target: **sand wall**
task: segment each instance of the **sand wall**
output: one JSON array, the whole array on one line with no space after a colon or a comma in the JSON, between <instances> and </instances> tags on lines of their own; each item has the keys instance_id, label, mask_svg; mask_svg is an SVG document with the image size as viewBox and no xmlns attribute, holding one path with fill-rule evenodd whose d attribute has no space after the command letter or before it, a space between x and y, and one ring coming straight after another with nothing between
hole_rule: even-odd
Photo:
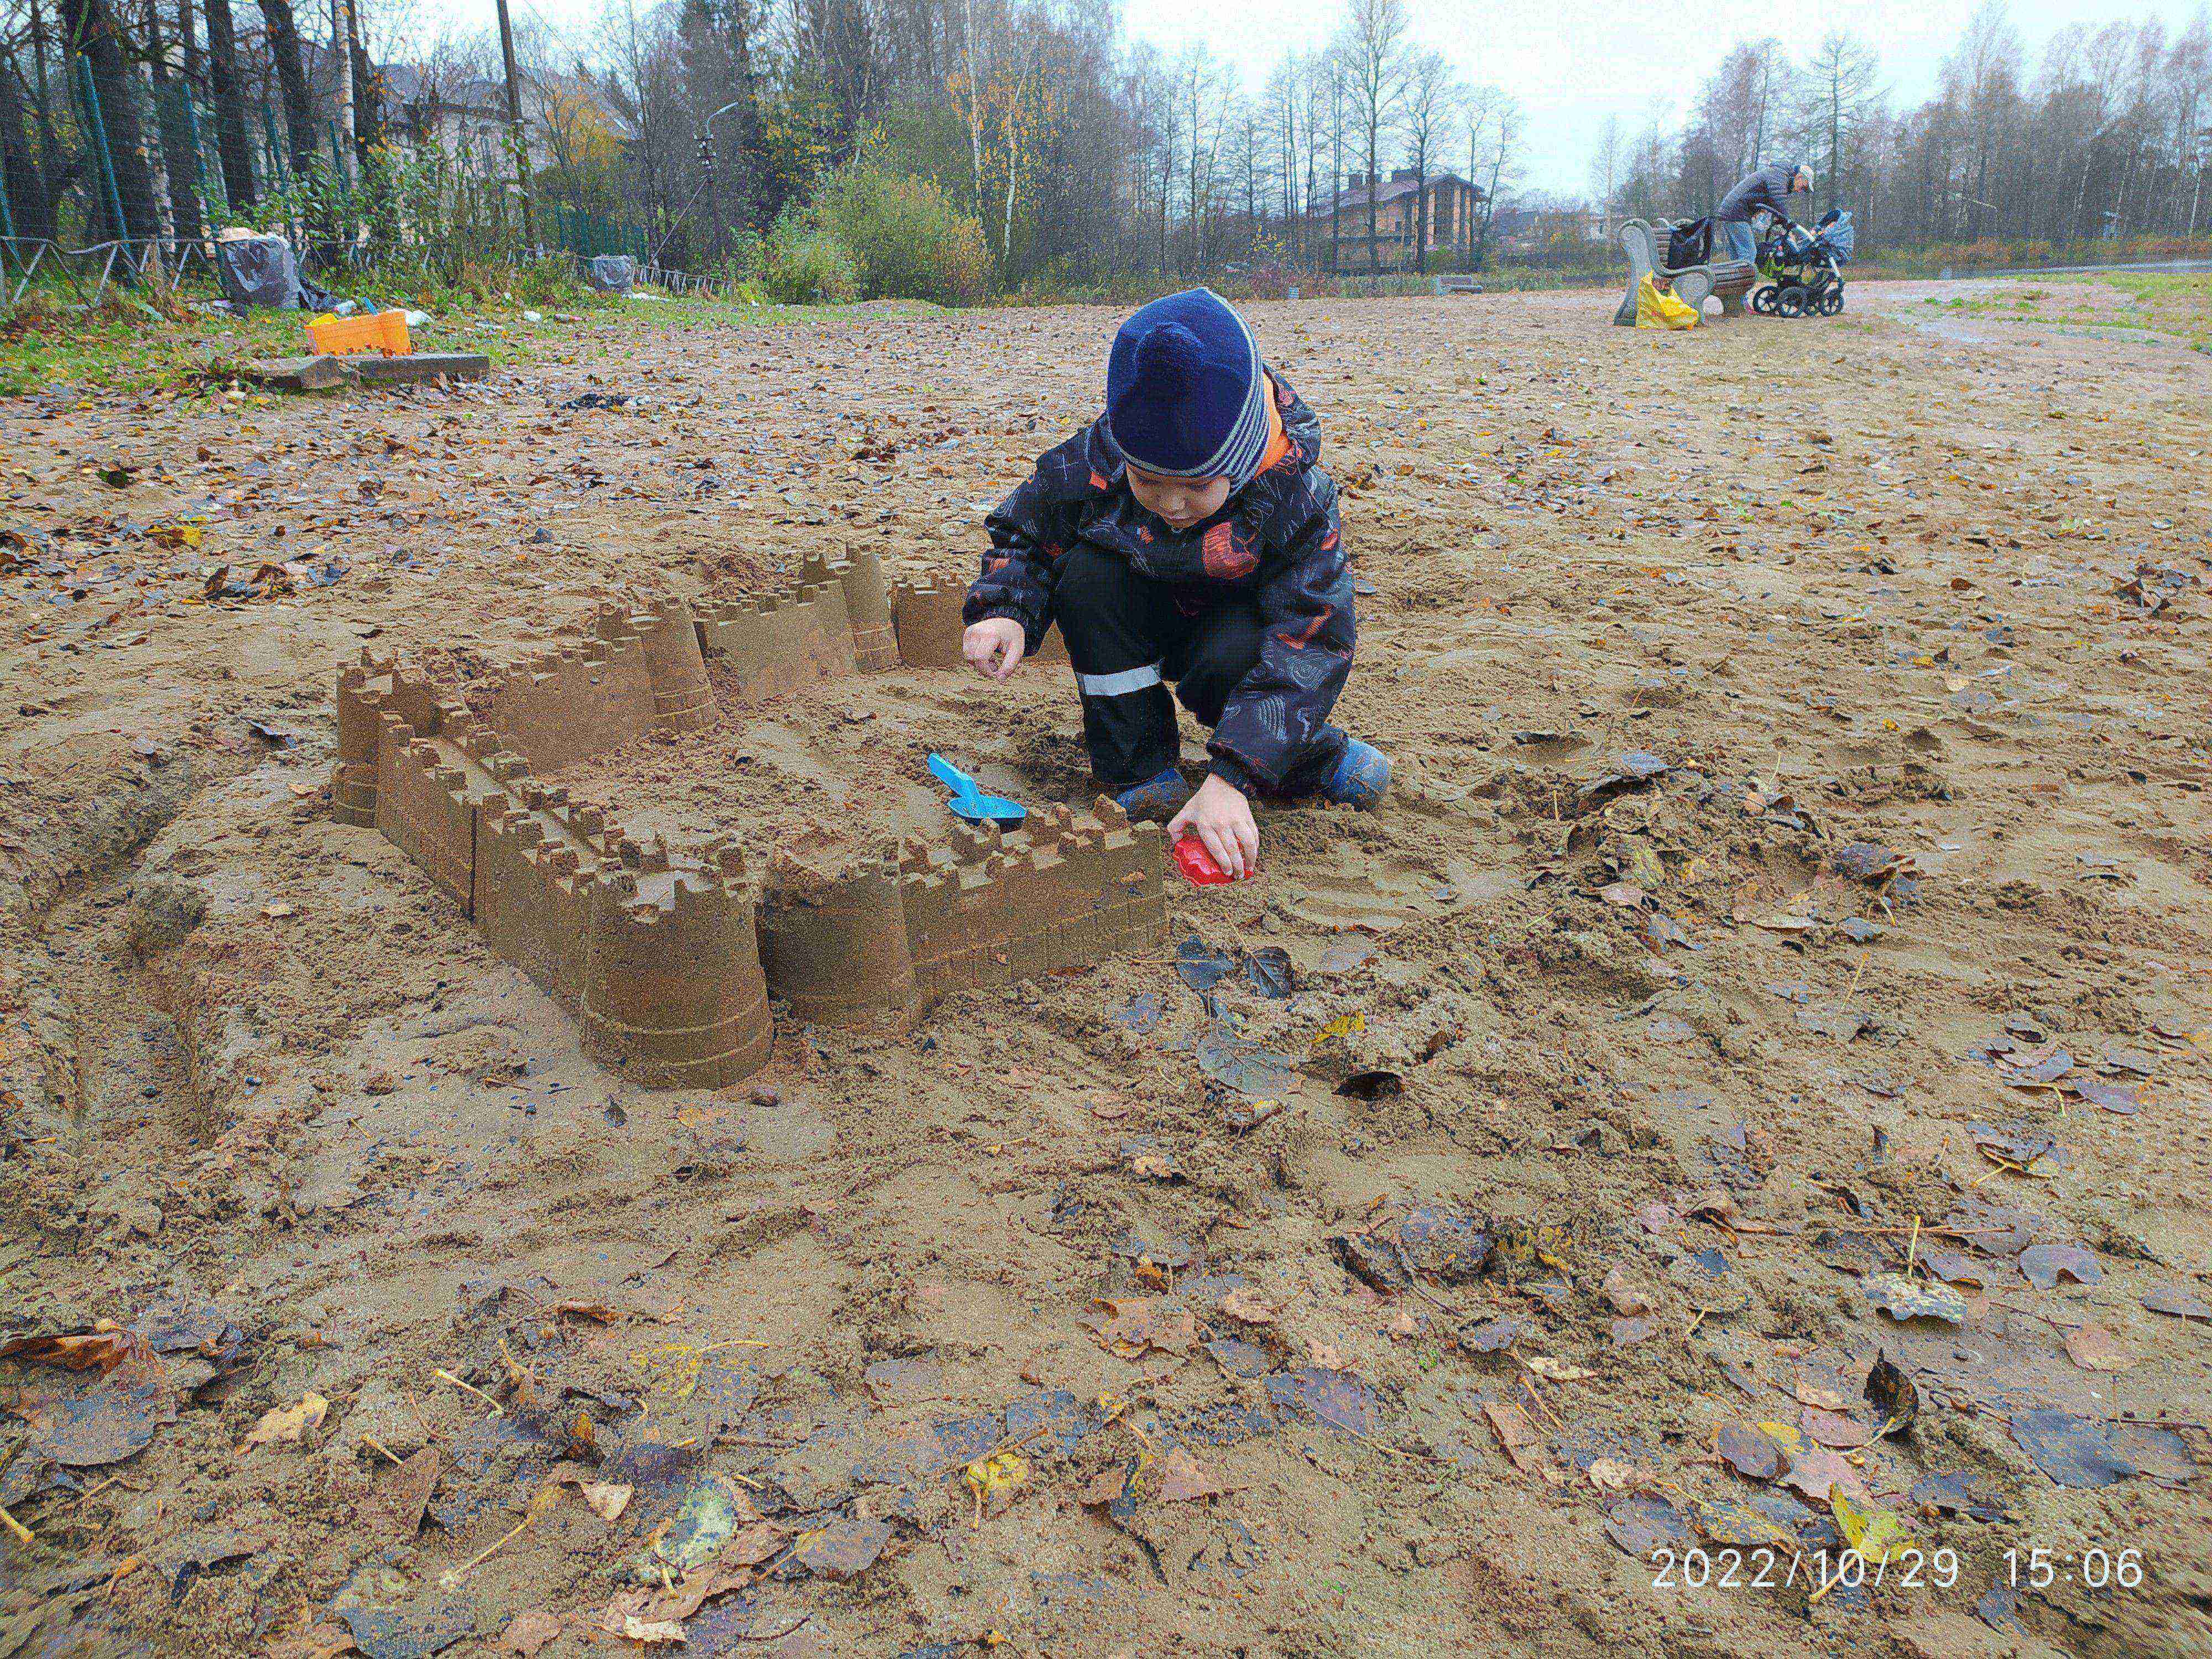
<instances>
[{"instance_id":1,"label":"sand wall","mask_svg":"<svg viewBox=\"0 0 2212 1659\"><path fill-rule=\"evenodd\" d=\"M957 829L950 853L913 841L829 873L775 862L756 882L738 848L645 846L622 836L598 810L573 805L554 777L562 768L647 733L697 731L716 717L707 665L723 668L735 704L753 705L823 680L896 663L940 667L958 663L959 608L936 588L903 588L895 604L872 557L809 563L809 579L792 595L694 613L680 600L599 610L580 636L519 666L495 688L483 721L403 663L368 654L339 675L333 817L385 833L477 924L487 943L580 1017L590 1050L649 1086L712 1087L739 1079L768 1062L773 1041L769 995L783 998L796 1019L851 1026L901 1026L943 994L1079 966L1156 942L1166 931L1162 836L1102 799L1089 814L1059 805L1012 836Z\"/></svg>"}]
</instances>

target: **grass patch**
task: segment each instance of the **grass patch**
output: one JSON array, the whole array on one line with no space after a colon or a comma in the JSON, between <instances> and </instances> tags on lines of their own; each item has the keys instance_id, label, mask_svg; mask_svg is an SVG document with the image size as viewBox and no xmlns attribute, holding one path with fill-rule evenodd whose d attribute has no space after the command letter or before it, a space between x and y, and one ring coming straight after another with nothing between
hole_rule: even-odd
<instances>
[{"instance_id":1,"label":"grass patch","mask_svg":"<svg viewBox=\"0 0 2212 1659\"><path fill-rule=\"evenodd\" d=\"M33 292L15 310L0 317L0 396L25 396L64 386L87 392L120 392L222 381L248 360L298 356L309 350L305 311L226 313L191 303L210 296L191 294L168 299L112 292L90 311L51 292ZM452 292L427 307L411 300L392 301L431 312L432 324L416 333L418 350L486 353L498 365L556 356L575 346L580 330L637 330L671 326L775 325L830 314L827 308L757 304L687 296L641 300L602 295L580 287L540 302Z\"/></svg>"}]
</instances>

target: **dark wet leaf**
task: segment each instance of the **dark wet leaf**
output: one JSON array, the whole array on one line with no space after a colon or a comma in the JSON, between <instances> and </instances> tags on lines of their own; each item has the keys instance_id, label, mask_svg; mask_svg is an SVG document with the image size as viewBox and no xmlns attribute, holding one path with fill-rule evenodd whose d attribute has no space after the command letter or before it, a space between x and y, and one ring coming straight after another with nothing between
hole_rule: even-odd
<instances>
[{"instance_id":1,"label":"dark wet leaf","mask_svg":"<svg viewBox=\"0 0 2212 1659\"><path fill-rule=\"evenodd\" d=\"M1410 1282L1410 1274L1389 1238L1366 1234L1332 1235L1328 1241L1332 1252L1346 1270L1374 1289L1389 1294L1401 1290Z\"/></svg>"},{"instance_id":2,"label":"dark wet leaf","mask_svg":"<svg viewBox=\"0 0 2212 1659\"><path fill-rule=\"evenodd\" d=\"M1380 1424L1378 1406L1374 1392L1357 1378L1344 1372L1310 1367L1268 1377L1266 1386L1270 1401L1279 1408L1300 1410L1332 1426L1358 1435L1373 1436Z\"/></svg>"},{"instance_id":3,"label":"dark wet leaf","mask_svg":"<svg viewBox=\"0 0 2212 1659\"><path fill-rule=\"evenodd\" d=\"M1974 1607L1975 1614L1986 1626L2002 1633L2025 1638L2030 1633L2017 1615L2017 1595L2009 1586L1999 1583L1977 1600Z\"/></svg>"},{"instance_id":4,"label":"dark wet leaf","mask_svg":"<svg viewBox=\"0 0 2212 1659\"><path fill-rule=\"evenodd\" d=\"M1722 1425L1716 1437L1716 1449L1723 1461L1739 1474L1754 1480L1772 1480L1782 1470L1782 1451L1774 1440L1751 1425L1734 1422Z\"/></svg>"},{"instance_id":5,"label":"dark wet leaf","mask_svg":"<svg viewBox=\"0 0 2212 1659\"><path fill-rule=\"evenodd\" d=\"M1844 1042L1850 1042L1867 1028L1870 1023L1867 1016L1854 1010L1802 1008L1796 1012L1796 1021L1805 1029Z\"/></svg>"},{"instance_id":6,"label":"dark wet leaf","mask_svg":"<svg viewBox=\"0 0 2212 1659\"><path fill-rule=\"evenodd\" d=\"M2142 1305L2148 1310L2187 1320L2212 1322L2212 1304L2185 1288L2176 1285L2158 1285L2146 1291L2141 1298Z\"/></svg>"},{"instance_id":7,"label":"dark wet leaf","mask_svg":"<svg viewBox=\"0 0 2212 1659\"><path fill-rule=\"evenodd\" d=\"M1927 1474L1913 1485L1907 1495L1911 1504L1984 1522L2002 1520L2006 1515L2002 1507L1974 1493L1965 1474L1960 1473Z\"/></svg>"},{"instance_id":8,"label":"dark wet leaf","mask_svg":"<svg viewBox=\"0 0 2212 1659\"><path fill-rule=\"evenodd\" d=\"M2081 1098L2100 1109L2125 1115L2136 1115L2146 1103L2140 1086L2124 1085L2081 1076L2075 1079L2076 1091Z\"/></svg>"},{"instance_id":9,"label":"dark wet leaf","mask_svg":"<svg viewBox=\"0 0 2212 1659\"><path fill-rule=\"evenodd\" d=\"M1267 1348L1236 1338L1222 1338L1203 1343L1206 1352L1227 1371L1240 1377L1255 1378L1267 1375L1275 1368L1275 1357Z\"/></svg>"},{"instance_id":10,"label":"dark wet leaf","mask_svg":"<svg viewBox=\"0 0 2212 1659\"><path fill-rule=\"evenodd\" d=\"M1893 1254L1883 1243L1868 1235L1835 1230L1822 1230L1809 1241L1811 1251L1821 1262L1838 1271L1858 1276L1888 1271L1897 1265Z\"/></svg>"},{"instance_id":11,"label":"dark wet leaf","mask_svg":"<svg viewBox=\"0 0 2212 1659\"><path fill-rule=\"evenodd\" d=\"M1695 1507L1698 1525L1710 1539L1723 1546L1743 1548L1771 1547L1778 1550L1794 1550L1797 1542L1796 1534L1758 1506L1735 1497L1719 1497L1699 1501Z\"/></svg>"},{"instance_id":12,"label":"dark wet leaf","mask_svg":"<svg viewBox=\"0 0 2212 1659\"><path fill-rule=\"evenodd\" d=\"M1368 1102L1397 1096L1403 1092L1403 1079L1400 1073L1392 1071L1377 1069L1355 1072L1339 1085L1336 1093L1341 1096Z\"/></svg>"},{"instance_id":13,"label":"dark wet leaf","mask_svg":"<svg viewBox=\"0 0 2212 1659\"><path fill-rule=\"evenodd\" d=\"M837 1583L855 1577L877 1562L893 1535L893 1526L887 1521L842 1518L817 1531L799 1535L786 1559L814 1576Z\"/></svg>"},{"instance_id":14,"label":"dark wet leaf","mask_svg":"<svg viewBox=\"0 0 2212 1659\"><path fill-rule=\"evenodd\" d=\"M2017 1261L2023 1275L2041 1290L2053 1290L2062 1277L2086 1285L2096 1285L2104 1276L2094 1253L2080 1246L2038 1244L2022 1250Z\"/></svg>"},{"instance_id":15,"label":"dark wet leaf","mask_svg":"<svg viewBox=\"0 0 2212 1659\"><path fill-rule=\"evenodd\" d=\"M1996 1063L2000 1079L2017 1087L2047 1086L2072 1069L2075 1062L2070 1052L2061 1046L2052 1045L2045 1048L2000 1055Z\"/></svg>"},{"instance_id":16,"label":"dark wet leaf","mask_svg":"<svg viewBox=\"0 0 2212 1659\"><path fill-rule=\"evenodd\" d=\"M1863 1388L1863 1396L1884 1419L1880 1432L1884 1436L1907 1433L1917 1418L1920 1404L1917 1389L1905 1372L1884 1354L1877 1357Z\"/></svg>"},{"instance_id":17,"label":"dark wet leaf","mask_svg":"<svg viewBox=\"0 0 2212 1659\"><path fill-rule=\"evenodd\" d=\"M1229 952L1207 946L1194 934L1178 945L1176 958L1176 971L1186 985L1201 994L1211 990L1235 965L1235 959Z\"/></svg>"},{"instance_id":18,"label":"dark wet leaf","mask_svg":"<svg viewBox=\"0 0 2212 1659\"><path fill-rule=\"evenodd\" d=\"M1887 931L1887 927L1864 918L1850 917L1844 920L1838 926L1838 930L1845 939L1854 943L1869 943L1884 936Z\"/></svg>"},{"instance_id":19,"label":"dark wet leaf","mask_svg":"<svg viewBox=\"0 0 2212 1659\"><path fill-rule=\"evenodd\" d=\"M1879 843L1855 842L1838 848L1831 855L1832 869L1848 878L1875 882L1899 871L1905 861L1894 849Z\"/></svg>"},{"instance_id":20,"label":"dark wet leaf","mask_svg":"<svg viewBox=\"0 0 2212 1659\"><path fill-rule=\"evenodd\" d=\"M1639 1559L1648 1559L1662 1547L1679 1552L1693 1540L1692 1529L1682 1514L1664 1500L1656 1497L1641 1496L1620 1499L1607 1510L1606 1531L1608 1537L1622 1552Z\"/></svg>"},{"instance_id":21,"label":"dark wet leaf","mask_svg":"<svg viewBox=\"0 0 2212 1659\"><path fill-rule=\"evenodd\" d=\"M2136 1050L2108 1048L2100 1055L2099 1066L2106 1073L2124 1073L2148 1079L2155 1076L2159 1063L2154 1057Z\"/></svg>"},{"instance_id":22,"label":"dark wet leaf","mask_svg":"<svg viewBox=\"0 0 2212 1659\"><path fill-rule=\"evenodd\" d=\"M1469 1283L1481 1273L1490 1257L1493 1242L1486 1224L1478 1218L1449 1212L1427 1205L1410 1210L1396 1224L1395 1234L1401 1258L1418 1272L1451 1285Z\"/></svg>"},{"instance_id":23,"label":"dark wet leaf","mask_svg":"<svg viewBox=\"0 0 2212 1659\"><path fill-rule=\"evenodd\" d=\"M1280 999L1290 996L1297 988L1295 973L1286 951L1279 945L1268 945L1247 956L1243 963L1243 977L1249 986L1264 998Z\"/></svg>"},{"instance_id":24,"label":"dark wet leaf","mask_svg":"<svg viewBox=\"0 0 2212 1659\"><path fill-rule=\"evenodd\" d=\"M1872 1443L1879 1436L1880 1425L1848 1415L1808 1406L1801 1408L1801 1428L1807 1439L1818 1445L1847 1450L1853 1449Z\"/></svg>"},{"instance_id":25,"label":"dark wet leaf","mask_svg":"<svg viewBox=\"0 0 2212 1659\"><path fill-rule=\"evenodd\" d=\"M1358 940L1335 941L1324 947L1317 963L1316 971L1328 975L1339 975L1351 972L1364 965L1376 956L1377 947L1370 942Z\"/></svg>"},{"instance_id":26,"label":"dark wet leaf","mask_svg":"<svg viewBox=\"0 0 2212 1659\"><path fill-rule=\"evenodd\" d=\"M1459 1346L1468 1352L1485 1354L1498 1352L1528 1333L1532 1328L1526 1320L1510 1316L1480 1321L1462 1328L1455 1337Z\"/></svg>"},{"instance_id":27,"label":"dark wet leaf","mask_svg":"<svg viewBox=\"0 0 2212 1659\"><path fill-rule=\"evenodd\" d=\"M1297 1063L1291 1058L1217 1026L1207 1030L1197 1042L1194 1054L1202 1072L1225 1086L1251 1097L1279 1096L1289 1088L1296 1077Z\"/></svg>"},{"instance_id":28,"label":"dark wet leaf","mask_svg":"<svg viewBox=\"0 0 2212 1659\"><path fill-rule=\"evenodd\" d=\"M1139 1035L1149 1033L1159 1024L1165 1011L1165 1000L1158 993L1145 992L1131 995L1109 1011L1109 1018L1117 1026Z\"/></svg>"},{"instance_id":29,"label":"dark wet leaf","mask_svg":"<svg viewBox=\"0 0 2212 1659\"><path fill-rule=\"evenodd\" d=\"M2110 1443L2104 1421L2051 1408L2031 1408L2014 1412L2010 1425L2014 1438L2046 1476L2061 1486L2100 1488L2136 1475L2139 1468Z\"/></svg>"},{"instance_id":30,"label":"dark wet leaf","mask_svg":"<svg viewBox=\"0 0 2212 1659\"><path fill-rule=\"evenodd\" d=\"M344 1625L368 1659L428 1659L475 1633L477 1618L472 1604L464 1598L438 1595L426 1586L412 1583L396 1567L374 1562L359 1569L329 1605L330 1613Z\"/></svg>"},{"instance_id":31,"label":"dark wet leaf","mask_svg":"<svg viewBox=\"0 0 2212 1659\"><path fill-rule=\"evenodd\" d=\"M2186 1442L2175 1431L2158 1425L2121 1422L2112 1425L2107 1431L2110 1443L2121 1455L2135 1464L2142 1476L2167 1489L2183 1489L2192 1483L2199 1468Z\"/></svg>"}]
</instances>

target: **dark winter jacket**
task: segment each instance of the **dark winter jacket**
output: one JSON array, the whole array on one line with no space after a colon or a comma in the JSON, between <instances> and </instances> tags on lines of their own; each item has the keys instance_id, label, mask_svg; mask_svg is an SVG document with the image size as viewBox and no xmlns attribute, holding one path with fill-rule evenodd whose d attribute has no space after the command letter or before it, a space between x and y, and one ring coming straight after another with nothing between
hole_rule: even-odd
<instances>
[{"instance_id":1,"label":"dark winter jacket","mask_svg":"<svg viewBox=\"0 0 2212 1659\"><path fill-rule=\"evenodd\" d=\"M1749 222L1754 213L1762 209L1787 217L1786 205L1791 183L1802 165L1795 162L1773 162L1762 167L1739 182L1725 197L1713 216L1717 223Z\"/></svg>"},{"instance_id":2,"label":"dark winter jacket","mask_svg":"<svg viewBox=\"0 0 2212 1659\"><path fill-rule=\"evenodd\" d=\"M1335 484L1319 465L1320 422L1280 375L1271 372L1276 428L1259 473L1207 520L1180 533L1137 502L1103 417L1041 457L1034 472L986 520L993 544L964 604L967 623L1003 616L1022 623L1029 649L1035 651L1051 621L1057 561L1080 543L1123 558L1143 577L1176 586L1186 615L1243 598L1257 603L1264 629L1261 659L1229 699L1209 745L1214 772L1240 789L1277 790L1325 725L1348 675L1355 641L1352 586L1341 541Z\"/></svg>"}]
</instances>

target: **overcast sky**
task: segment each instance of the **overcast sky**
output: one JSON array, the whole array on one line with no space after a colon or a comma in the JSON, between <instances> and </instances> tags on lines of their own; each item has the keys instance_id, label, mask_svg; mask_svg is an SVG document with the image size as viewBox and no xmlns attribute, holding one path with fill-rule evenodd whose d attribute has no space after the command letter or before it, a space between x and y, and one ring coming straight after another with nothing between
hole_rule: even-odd
<instances>
[{"instance_id":1,"label":"overcast sky","mask_svg":"<svg viewBox=\"0 0 2212 1659\"><path fill-rule=\"evenodd\" d=\"M1879 52L1884 84L1903 101L1917 101L1933 89L1941 60L1956 43L1978 0L1834 0L1832 4L1777 4L1774 0L1407 0L1417 40L1445 52L1471 82L1496 82L1520 100L1526 115L1522 185L1573 194L1586 193L1596 131L1610 113L1630 132L1641 128L1656 108L1669 125L1734 41L1776 33L1793 57L1807 56L1829 27L1847 27ZM1196 39L1240 69L1247 90L1257 91L1285 50L1318 47L1343 19L1342 0L1121 0L1127 33L1173 53ZM2158 15L2178 33L2204 0L2023 0L2010 9L2033 56L2054 31L2077 21L2093 26ZM589 27L600 0L514 0L518 19L533 15L552 25ZM453 0L441 19L462 31L492 27L494 0Z\"/></svg>"}]
</instances>

